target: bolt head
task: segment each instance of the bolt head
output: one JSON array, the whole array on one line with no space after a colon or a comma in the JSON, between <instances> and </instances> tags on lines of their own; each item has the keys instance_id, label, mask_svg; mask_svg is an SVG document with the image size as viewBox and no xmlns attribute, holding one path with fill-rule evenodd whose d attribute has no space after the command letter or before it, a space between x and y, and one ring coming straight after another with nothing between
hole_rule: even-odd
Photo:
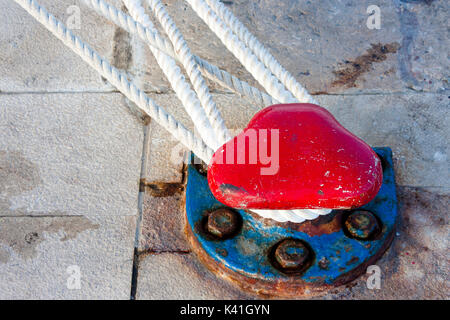
<instances>
[{"instance_id":1,"label":"bolt head","mask_svg":"<svg viewBox=\"0 0 450 320\"><path fill-rule=\"evenodd\" d=\"M223 239L227 238L235 234L239 228L240 224L240 217L238 213L230 209L226 208L221 208L210 213L207 218L207 228L208 232L218 238Z\"/></svg>"},{"instance_id":2,"label":"bolt head","mask_svg":"<svg viewBox=\"0 0 450 320\"><path fill-rule=\"evenodd\" d=\"M354 238L364 240L370 239L375 235L381 230L378 220L372 212L364 210L356 210L350 214L347 218L345 222L345 227L350 235Z\"/></svg>"},{"instance_id":3,"label":"bolt head","mask_svg":"<svg viewBox=\"0 0 450 320\"><path fill-rule=\"evenodd\" d=\"M295 270L303 268L309 260L311 253L307 246L303 242L299 240L291 239L285 239L277 245L274 255L276 260L281 267L286 270Z\"/></svg>"}]
</instances>

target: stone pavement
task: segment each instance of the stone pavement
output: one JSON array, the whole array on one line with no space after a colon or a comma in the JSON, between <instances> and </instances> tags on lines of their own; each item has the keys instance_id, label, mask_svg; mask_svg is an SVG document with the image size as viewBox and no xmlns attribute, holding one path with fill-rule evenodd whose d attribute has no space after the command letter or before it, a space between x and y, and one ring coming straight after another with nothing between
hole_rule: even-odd
<instances>
[{"instance_id":1,"label":"stone pavement","mask_svg":"<svg viewBox=\"0 0 450 320\"><path fill-rule=\"evenodd\" d=\"M160 127L137 112L134 106L12 1L0 0L0 181L0 298L151 299L249 299L255 298L218 278L198 262L184 236L184 178L182 160L185 150ZM322 299L448 299L449 285L448 241L449 167L449 58L448 4L445 0L425 1L305 1L236 0L224 2L279 60L342 124L374 146L389 146L393 149L400 206L399 230L392 246L378 264L382 271L382 290L368 290L365 284L366 276L326 295ZM78 0L39 0L48 10L64 21L72 16L66 9L73 5L80 7L80 30L73 30L115 65L129 73L150 96L190 127L191 123L147 48L137 39L92 13ZM195 53L257 86L246 71L182 0L163 0ZM211 83L212 90L228 127L241 130L260 107ZM366 7L377 4L381 12L381 29L368 30ZM109 0L111 4L121 7L120 0Z\"/></svg>"}]
</instances>

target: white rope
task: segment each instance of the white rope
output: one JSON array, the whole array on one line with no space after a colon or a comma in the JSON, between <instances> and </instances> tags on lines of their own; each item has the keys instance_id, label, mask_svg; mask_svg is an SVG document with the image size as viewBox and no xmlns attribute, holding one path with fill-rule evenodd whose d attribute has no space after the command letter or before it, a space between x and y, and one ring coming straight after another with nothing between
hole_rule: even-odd
<instances>
[{"instance_id":1,"label":"white rope","mask_svg":"<svg viewBox=\"0 0 450 320\"><path fill-rule=\"evenodd\" d=\"M177 96L180 100L187 113L191 118L202 139L208 146L214 150L220 145L219 141L215 137L214 132L206 115L195 93L191 88L185 79L180 69L177 65L174 59L157 49L153 47L149 47L156 59L158 64L169 81ZM111 6L102 0L84 0L85 3L100 13L100 14L105 16L109 14L119 20L127 18L123 15L115 7ZM153 33L157 38L158 34L157 31L154 28Z\"/></svg>"},{"instance_id":2,"label":"white rope","mask_svg":"<svg viewBox=\"0 0 450 320\"><path fill-rule=\"evenodd\" d=\"M252 52L249 48L246 47L232 31L215 13L203 0L186 0L194 10L217 36L222 42L236 57L265 89L269 94L282 103L287 103L298 102L284 87L278 80Z\"/></svg>"},{"instance_id":3,"label":"white rope","mask_svg":"<svg viewBox=\"0 0 450 320\"><path fill-rule=\"evenodd\" d=\"M250 86L247 82L241 80L236 77L225 71L220 69L214 65L210 64L206 61L196 56L194 56L197 62L200 67L203 74L211 80L219 84L223 87L235 92L255 103L257 107L263 107L272 105L280 103L276 99L254 87Z\"/></svg>"},{"instance_id":4,"label":"white rope","mask_svg":"<svg viewBox=\"0 0 450 320\"><path fill-rule=\"evenodd\" d=\"M281 222L285 222L289 221L297 223L303 222L307 220L313 220L322 215L330 214L331 210L329 209L314 209L280 210L251 210L251 211L255 212L262 217L272 219Z\"/></svg>"},{"instance_id":5,"label":"white rope","mask_svg":"<svg viewBox=\"0 0 450 320\"><path fill-rule=\"evenodd\" d=\"M85 3L88 4L104 17L130 33L138 35L141 39L151 46L157 48L173 58L177 57L170 42L160 36L154 28L148 16L140 4L133 0L128 0L129 4L133 11L134 19L116 8L102 0L94 1L84 0ZM227 72L194 55L194 57L202 73L211 80L216 82L222 86L252 100L259 106L263 107L278 103L278 101Z\"/></svg>"},{"instance_id":6,"label":"white rope","mask_svg":"<svg viewBox=\"0 0 450 320\"><path fill-rule=\"evenodd\" d=\"M232 12L219 1L215 0L206 0L207 3L211 8L245 44L284 85L301 103L313 103L317 104L316 100L307 92L305 88L301 86L291 74L281 66L281 65L247 28L234 16Z\"/></svg>"},{"instance_id":7,"label":"white rope","mask_svg":"<svg viewBox=\"0 0 450 320\"><path fill-rule=\"evenodd\" d=\"M148 0L149 5L174 46L175 52L183 65L200 100L206 114L215 133L216 139L220 143L216 146L218 148L229 140L231 137L220 113L200 72L197 64L189 48L182 35L165 9L160 0Z\"/></svg>"},{"instance_id":8,"label":"white rope","mask_svg":"<svg viewBox=\"0 0 450 320\"><path fill-rule=\"evenodd\" d=\"M124 74L120 73L117 69L112 66L96 52L78 38L59 21L53 16L47 12L45 8L41 6L34 0L13 0L17 3L59 39L68 47L123 93L126 97L132 101L146 114L156 121L172 134L188 148L192 150L202 159L207 162L212 156L213 150L206 146L205 143L197 138L187 129L172 116L159 106L142 91L136 87L133 83L129 82Z\"/></svg>"}]
</instances>

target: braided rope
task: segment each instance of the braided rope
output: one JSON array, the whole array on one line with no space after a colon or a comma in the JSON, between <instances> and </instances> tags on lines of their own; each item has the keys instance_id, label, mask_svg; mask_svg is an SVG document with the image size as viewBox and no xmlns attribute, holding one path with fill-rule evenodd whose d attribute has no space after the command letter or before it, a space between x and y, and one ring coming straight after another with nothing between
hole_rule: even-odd
<instances>
[{"instance_id":1,"label":"braided rope","mask_svg":"<svg viewBox=\"0 0 450 320\"><path fill-rule=\"evenodd\" d=\"M246 47L232 31L215 13L203 0L187 0L191 7L216 35L228 49L246 68L253 76L265 89L269 94L282 103L287 103L298 102L284 87L278 80L252 52L249 48Z\"/></svg>"},{"instance_id":2,"label":"braided rope","mask_svg":"<svg viewBox=\"0 0 450 320\"><path fill-rule=\"evenodd\" d=\"M193 121L194 125L198 131L201 137L209 147L215 150L220 144L215 137L214 132L197 96L188 83L176 63L174 59L154 47L149 47L156 59L158 64L167 78L186 111ZM135 30L150 30L155 37L162 39L154 28L149 28L145 29L142 25L137 23L122 12L111 6L102 0L84 0L85 4L92 8L103 16L110 16L115 20L120 20L127 21L137 28ZM128 2L124 1L125 5Z\"/></svg>"},{"instance_id":3,"label":"braided rope","mask_svg":"<svg viewBox=\"0 0 450 320\"><path fill-rule=\"evenodd\" d=\"M268 94L262 92L256 88L251 86L246 82L241 80L236 77L225 71L220 69L214 65L210 64L206 61L196 56L194 56L200 68L202 73L211 80L221 85L221 86L237 93L244 97L246 97L252 101L256 103L257 106L268 106L280 103Z\"/></svg>"},{"instance_id":4,"label":"braided rope","mask_svg":"<svg viewBox=\"0 0 450 320\"><path fill-rule=\"evenodd\" d=\"M104 17L130 33L138 35L140 38L151 46L157 48L173 58L177 58L171 43L157 33L144 9L139 2L132 0L127 1L129 9L133 10L133 15L136 19L128 15L102 0L92 1L88 0L83 1L88 4ZM276 104L278 101L254 87L212 64L194 55L194 57L203 75L222 86L243 96L246 97L261 107Z\"/></svg>"},{"instance_id":5,"label":"braided rope","mask_svg":"<svg viewBox=\"0 0 450 320\"><path fill-rule=\"evenodd\" d=\"M231 137L226 127L223 119L218 109L200 72L197 64L186 42L174 22L165 9L160 0L147 0L157 19L158 19L173 45L177 55L184 67L198 96L206 114L215 133L216 138L218 142L217 148L227 142Z\"/></svg>"},{"instance_id":6,"label":"braided rope","mask_svg":"<svg viewBox=\"0 0 450 320\"><path fill-rule=\"evenodd\" d=\"M332 209L308 209L286 210L252 210L251 211L255 212L262 217L272 219L281 222L285 222L289 221L297 223L303 222L307 220L313 220L321 215L325 215L330 213Z\"/></svg>"},{"instance_id":7,"label":"braided rope","mask_svg":"<svg viewBox=\"0 0 450 320\"><path fill-rule=\"evenodd\" d=\"M202 141L197 138L187 129L172 116L159 106L142 91L132 83L128 81L127 77L112 66L96 52L84 43L69 30L58 20L46 11L46 9L33 0L13 0L18 4L45 27L68 47L117 88L129 99L135 103L139 108L143 112L156 121L173 135L187 147L192 150L202 159L206 161L212 157L213 151Z\"/></svg>"},{"instance_id":8,"label":"braided rope","mask_svg":"<svg viewBox=\"0 0 450 320\"><path fill-rule=\"evenodd\" d=\"M301 86L291 74L281 66L281 65L259 41L233 14L233 13L220 2L216 0L205 0L206 2L211 8L228 26L238 37L264 64L301 103L313 103L317 104L316 100L307 92L305 88Z\"/></svg>"},{"instance_id":9,"label":"braided rope","mask_svg":"<svg viewBox=\"0 0 450 320\"><path fill-rule=\"evenodd\" d=\"M227 72L193 54L194 58L203 75L222 86L243 96L248 98L253 101L259 106L267 106L279 103L270 96L251 86L247 82L243 81ZM127 0L127 8L137 22L142 24L143 26L151 29L150 32L154 32L153 25L150 20L144 9L141 5L139 0ZM175 58L172 47L171 50L165 52ZM149 37L146 41L152 46L154 46ZM126 28L126 26L122 25L119 20L119 26ZM132 34L134 30L127 30ZM106 18L111 20L111 17L107 16ZM159 33L154 36L159 37Z\"/></svg>"}]
</instances>

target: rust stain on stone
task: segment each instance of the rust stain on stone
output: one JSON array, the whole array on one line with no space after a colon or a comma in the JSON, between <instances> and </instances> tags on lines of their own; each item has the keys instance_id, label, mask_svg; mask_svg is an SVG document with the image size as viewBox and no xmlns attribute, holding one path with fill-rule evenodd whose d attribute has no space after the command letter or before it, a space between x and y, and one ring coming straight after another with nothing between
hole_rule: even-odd
<instances>
[{"instance_id":1,"label":"rust stain on stone","mask_svg":"<svg viewBox=\"0 0 450 320\"><path fill-rule=\"evenodd\" d=\"M156 197L168 197L181 194L184 190L185 186L183 183L177 183L155 182L148 182L144 179L141 179L140 184L140 192L148 192L151 196Z\"/></svg>"},{"instance_id":2,"label":"rust stain on stone","mask_svg":"<svg viewBox=\"0 0 450 320\"><path fill-rule=\"evenodd\" d=\"M381 62L387 59L387 55L391 53L396 53L400 46L397 42L386 44L371 44L371 48L367 50L364 54L351 61L345 61L342 65L341 69L333 71L333 73L337 78L332 84L333 87L345 87L347 88L356 87L356 80L362 75L370 71L372 64Z\"/></svg>"}]
</instances>

